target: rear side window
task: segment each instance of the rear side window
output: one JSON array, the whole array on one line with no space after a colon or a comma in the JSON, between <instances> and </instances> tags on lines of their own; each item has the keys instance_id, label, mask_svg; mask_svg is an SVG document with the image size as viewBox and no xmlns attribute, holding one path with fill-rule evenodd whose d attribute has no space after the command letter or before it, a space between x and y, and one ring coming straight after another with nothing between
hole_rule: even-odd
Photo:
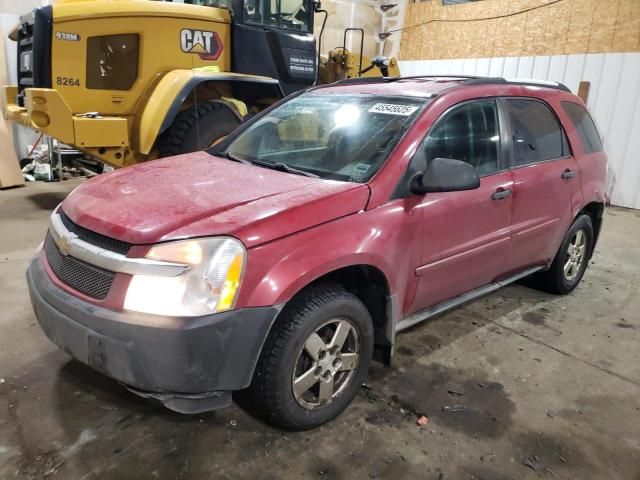
<instances>
[{"instance_id":1,"label":"rear side window","mask_svg":"<svg viewBox=\"0 0 640 480\"><path fill-rule=\"evenodd\" d=\"M602 142L594 122L585 108L578 104L566 101L561 103L564 110L577 130L578 135L584 148L585 153L593 153L603 151Z\"/></svg>"},{"instance_id":2,"label":"rear side window","mask_svg":"<svg viewBox=\"0 0 640 480\"><path fill-rule=\"evenodd\" d=\"M514 150L514 166L521 166L562 157L568 154L568 144L563 131L556 117L549 107L540 101L525 99L506 99L505 103L511 126Z\"/></svg>"}]
</instances>

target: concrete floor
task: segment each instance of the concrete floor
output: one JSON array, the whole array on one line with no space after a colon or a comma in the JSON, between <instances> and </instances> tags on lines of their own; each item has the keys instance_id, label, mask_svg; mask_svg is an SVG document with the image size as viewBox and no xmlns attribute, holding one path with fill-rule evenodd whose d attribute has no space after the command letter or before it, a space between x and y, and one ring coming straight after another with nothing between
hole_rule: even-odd
<instances>
[{"instance_id":1,"label":"concrete floor","mask_svg":"<svg viewBox=\"0 0 640 480\"><path fill-rule=\"evenodd\" d=\"M322 478L524 479L528 478L585 479L640 479L640 211L608 209L603 236L581 286L569 297L552 296L515 285L400 334L397 362L393 368L374 367L359 395L346 413L327 426L305 433L285 433L263 425L237 406L212 414L188 417L172 413L135 397L118 384L73 361L45 338L37 325L29 302L23 273L36 246L43 238L49 212L79 181L58 184L30 183L26 188L0 191L0 478L118 479L149 478ZM430 419L426 426L417 426L416 419L423 413ZM463 405L462 411L444 411L443 406Z\"/></svg>"}]
</instances>

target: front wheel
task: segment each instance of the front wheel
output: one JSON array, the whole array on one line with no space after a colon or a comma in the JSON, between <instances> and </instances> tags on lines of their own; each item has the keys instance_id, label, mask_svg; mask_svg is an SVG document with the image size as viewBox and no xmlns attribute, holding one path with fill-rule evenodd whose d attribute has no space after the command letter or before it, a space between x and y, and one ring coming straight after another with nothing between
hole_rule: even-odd
<instances>
[{"instance_id":1,"label":"front wheel","mask_svg":"<svg viewBox=\"0 0 640 480\"><path fill-rule=\"evenodd\" d=\"M594 242L594 232L591 218L586 213L578 216L568 231L562 244L549 270L538 274L537 284L542 290L558 294L566 294L572 291L578 285L584 274L587 267Z\"/></svg>"},{"instance_id":2,"label":"front wheel","mask_svg":"<svg viewBox=\"0 0 640 480\"><path fill-rule=\"evenodd\" d=\"M356 395L367 373L373 353L373 329L371 317L365 305L355 296L338 286L319 285L309 289L293 300L276 322L265 344L248 392L254 406L265 419L276 426L292 430L303 430L316 427L334 418L346 408Z\"/></svg>"}]
</instances>

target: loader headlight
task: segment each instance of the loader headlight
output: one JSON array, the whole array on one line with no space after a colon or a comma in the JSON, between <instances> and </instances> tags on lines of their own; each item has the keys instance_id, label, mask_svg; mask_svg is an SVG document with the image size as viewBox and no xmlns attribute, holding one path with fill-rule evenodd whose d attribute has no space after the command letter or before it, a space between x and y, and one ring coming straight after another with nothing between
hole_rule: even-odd
<instances>
[{"instance_id":1,"label":"loader headlight","mask_svg":"<svg viewBox=\"0 0 640 480\"><path fill-rule=\"evenodd\" d=\"M138 68L139 42L139 34L119 34L113 35L90 37L87 40L86 85L88 89L121 90L129 90L137 78Z\"/></svg>"},{"instance_id":2,"label":"loader headlight","mask_svg":"<svg viewBox=\"0 0 640 480\"><path fill-rule=\"evenodd\" d=\"M145 258L189 265L189 269L176 277L160 277L144 275L134 275L127 290L124 305L124 309L152 314L174 316L198 316L230 310L234 307L243 274L246 256L246 252L242 243L235 239L227 237L186 240L157 245L148 252Z\"/></svg>"}]
</instances>

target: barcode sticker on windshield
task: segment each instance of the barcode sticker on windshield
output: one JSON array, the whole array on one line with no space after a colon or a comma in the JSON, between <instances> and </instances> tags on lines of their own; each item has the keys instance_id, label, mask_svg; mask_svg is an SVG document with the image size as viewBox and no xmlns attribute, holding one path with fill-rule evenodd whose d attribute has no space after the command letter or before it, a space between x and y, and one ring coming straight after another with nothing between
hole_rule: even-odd
<instances>
[{"instance_id":1,"label":"barcode sticker on windshield","mask_svg":"<svg viewBox=\"0 0 640 480\"><path fill-rule=\"evenodd\" d=\"M395 115L408 116L415 112L418 108L417 106L413 106L396 104L392 104L378 103L371 107L367 112L375 113L388 114Z\"/></svg>"}]
</instances>

